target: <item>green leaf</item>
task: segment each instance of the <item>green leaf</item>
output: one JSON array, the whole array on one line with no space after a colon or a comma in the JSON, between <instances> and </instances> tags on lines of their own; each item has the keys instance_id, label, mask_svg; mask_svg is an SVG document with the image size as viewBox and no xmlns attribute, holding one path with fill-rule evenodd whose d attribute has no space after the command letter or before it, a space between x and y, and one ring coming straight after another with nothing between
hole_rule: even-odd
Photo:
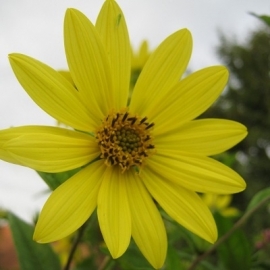
<instances>
[{"instance_id":1,"label":"green leaf","mask_svg":"<svg viewBox=\"0 0 270 270\"><path fill-rule=\"evenodd\" d=\"M60 270L61 268L59 259L52 249L50 245L46 244L39 244L33 241L32 239L34 228L32 225L26 223L22 220L13 214L9 212L8 218L13 237L14 242L18 256L20 265L20 270L49 270L47 269L54 270Z\"/></svg>"},{"instance_id":2,"label":"green leaf","mask_svg":"<svg viewBox=\"0 0 270 270\"><path fill-rule=\"evenodd\" d=\"M251 200L246 210L246 213L251 211L255 208L261 203L263 203L269 201L270 203L270 188L265 188L267 189L264 189L255 194Z\"/></svg>"},{"instance_id":3,"label":"green leaf","mask_svg":"<svg viewBox=\"0 0 270 270\"><path fill-rule=\"evenodd\" d=\"M87 258L81 262L77 264L73 270L85 270L94 269L96 268L96 264L94 259L93 257L89 257Z\"/></svg>"},{"instance_id":4,"label":"green leaf","mask_svg":"<svg viewBox=\"0 0 270 270\"><path fill-rule=\"evenodd\" d=\"M241 230L237 230L222 244L217 248L219 259L219 263L222 263L225 267L225 269L235 270L244 269L250 269L251 265L251 248L247 238L245 234ZM217 213L215 215L215 219L218 227L219 235L222 236L232 228L233 224L232 220L224 217Z\"/></svg>"},{"instance_id":5,"label":"green leaf","mask_svg":"<svg viewBox=\"0 0 270 270\"><path fill-rule=\"evenodd\" d=\"M268 248L258 250L253 254L252 259L252 270L268 270L270 269L270 265L269 252L267 249Z\"/></svg>"},{"instance_id":6,"label":"green leaf","mask_svg":"<svg viewBox=\"0 0 270 270\"><path fill-rule=\"evenodd\" d=\"M270 26L270 16L264 15L258 15L254 13L250 12L249 14L250 14L261 20L261 21L265 23L269 26Z\"/></svg>"},{"instance_id":7,"label":"green leaf","mask_svg":"<svg viewBox=\"0 0 270 270\"><path fill-rule=\"evenodd\" d=\"M168 266L164 269L169 270L174 269L181 270L185 270L189 268L187 267L191 267L192 263L194 262L194 258L196 258L194 255L194 253L189 253L180 251L178 247L178 252L176 248L174 251L174 252L178 254L179 260L182 263L178 265L179 268L170 268L169 265L165 264ZM223 270L223 268L217 268L217 266L212 264L212 263L205 260L201 261L200 261L199 265L195 268L193 269L200 270L217 270L217 269L221 270L221 269ZM170 250L167 251L170 252ZM169 257L169 254L168 255Z\"/></svg>"},{"instance_id":8,"label":"green leaf","mask_svg":"<svg viewBox=\"0 0 270 270\"><path fill-rule=\"evenodd\" d=\"M165 264L166 268L164 269L170 269L185 270L186 268L185 260L181 259L179 253L176 248L169 245L168 248L167 256Z\"/></svg>"},{"instance_id":9,"label":"green leaf","mask_svg":"<svg viewBox=\"0 0 270 270\"><path fill-rule=\"evenodd\" d=\"M49 187L51 190L55 190L57 187L63 183L72 176L80 170L81 170L81 168L77 168L69 171L58 173L49 173L37 171L37 172L39 175L45 182Z\"/></svg>"}]
</instances>

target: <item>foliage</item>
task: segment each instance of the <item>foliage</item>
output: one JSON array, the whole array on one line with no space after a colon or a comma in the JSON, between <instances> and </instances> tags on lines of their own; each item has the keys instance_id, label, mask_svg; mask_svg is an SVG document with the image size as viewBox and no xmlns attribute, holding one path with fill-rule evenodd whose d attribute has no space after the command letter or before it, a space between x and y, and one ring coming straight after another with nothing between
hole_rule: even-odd
<instances>
[{"instance_id":1,"label":"foliage","mask_svg":"<svg viewBox=\"0 0 270 270\"><path fill-rule=\"evenodd\" d=\"M264 15L258 15L252 12L250 12L250 14L256 17L266 24L266 25L270 26L270 16Z\"/></svg>"},{"instance_id":2,"label":"foliage","mask_svg":"<svg viewBox=\"0 0 270 270\"><path fill-rule=\"evenodd\" d=\"M252 32L246 44L238 44L234 41L230 40L222 35L220 45L218 48L218 53L225 65L229 68L231 76L230 81L226 90L213 107L208 110L202 117L209 117L213 116L235 120L240 122L247 126L249 134L247 138L228 152L232 153L236 153L237 161L234 166L243 176L247 182L247 188L246 192L239 195L239 203L240 199L244 203L238 205L243 208L246 203L254 193L269 185L269 180L270 168L269 164L270 150L270 135L269 131L270 127L270 79L269 75L270 61L270 48L269 29L263 29Z\"/></svg>"},{"instance_id":3,"label":"foliage","mask_svg":"<svg viewBox=\"0 0 270 270\"><path fill-rule=\"evenodd\" d=\"M10 213L8 215L8 219L13 236L14 241L17 251L20 264L20 270L34 270L38 269L43 270L60 270L60 263L57 255L53 251L49 244L41 245L33 241L32 237L34 230L34 226L26 223L14 214Z\"/></svg>"}]
</instances>

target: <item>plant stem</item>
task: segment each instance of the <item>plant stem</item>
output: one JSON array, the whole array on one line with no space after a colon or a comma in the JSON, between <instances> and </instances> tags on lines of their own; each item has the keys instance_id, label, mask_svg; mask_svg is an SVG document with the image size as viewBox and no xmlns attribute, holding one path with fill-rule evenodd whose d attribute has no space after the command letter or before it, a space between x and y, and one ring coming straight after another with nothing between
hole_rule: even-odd
<instances>
[{"instance_id":1,"label":"plant stem","mask_svg":"<svg viewBox=\"0 0 270 270\"><path fill-rule=\"evenodd\" d=\"M194 270L200 262L204 260L207 257L220 245L224 242L239 228L247 221L249 217L267 202L270 200L270 197L268 197L263 200L255 207L245 213L234 225L228 232L221 237L219 239L215 244L204 253L196 258L191 265L187 270Z\"/></svg>"},{"instance_id":2,"label":"plant stem","mask_svg":"<svg viewBox=\"0 0 270 270\"><path fill-rule=\"evenodd\" d=\"M83 235L84 231L86 227L86 223L84 223L80 228L78 231L78 232L71 248L67 262L64 268L62 269L65 270L70 270L72 260L79 243L80 243L80 241Z\"/></svg>"}]
</instances>

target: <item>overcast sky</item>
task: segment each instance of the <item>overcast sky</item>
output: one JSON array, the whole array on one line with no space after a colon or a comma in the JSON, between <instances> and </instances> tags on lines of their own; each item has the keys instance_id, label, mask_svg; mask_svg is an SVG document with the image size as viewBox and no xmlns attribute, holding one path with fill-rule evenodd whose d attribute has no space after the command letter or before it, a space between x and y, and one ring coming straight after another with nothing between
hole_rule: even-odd
<instances>
[{"instance_id":1,"label":"overcast sky","mask_svg":"<svg viewBox=\"0 0 270 270\"><path fill-rule=\"evenodd\" d=\"M63 69L67 67L64 53L63 40L63 20L66 8L73 7L83 11L94 23L103 1L102 0L0 0L0 117L0 129L12 126L35 124L54 125L54 120L41 110L27 95L17 82L8 63L7 54L14 52L18 52L29 55L46 63L56 69ZM189 68L195 70L211 65L215 65L221 63L215 54L215 48L218 44L218 31L222 32L228 36L244 42L248 33L262 25L257 19L247 13L252 12L259 14L270 14L270 0L123 0L119 0L118 3L124 12L128 26L130 37L133 47L137 48L143 39L148 39L151 48L155 48L162 40L175 31L182 28L188 28L193 34L193 53ZM0 207L12 210L27 220L31 220L33 213L41 207L47 196L41 195L46 189L45 185L35 172L29 169L0 161Z\"/></svg>"}]
</instances>

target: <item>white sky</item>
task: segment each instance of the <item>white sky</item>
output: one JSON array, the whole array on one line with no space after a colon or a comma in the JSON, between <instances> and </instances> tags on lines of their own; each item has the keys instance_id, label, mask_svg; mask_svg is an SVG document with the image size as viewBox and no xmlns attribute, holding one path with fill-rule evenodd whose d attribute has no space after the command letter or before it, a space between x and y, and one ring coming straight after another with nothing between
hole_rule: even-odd
<instances>
[{"instance_id":1,"label":"white sky","mask_svg":"<svg viewBox=\"0 0 270 270\"><path fill-rule=\"evenodd\" d=\"M63 40L63 19L66 8L73 7L82 11L94 22L102 4L103 0L12 0L0 0L0 117L0 129L14 126L34 124L55 125L54 120L41 110L28 96L20 86L12 72L7 59L8 53L17 52L29 55L46 63L56 69L62 69L67 67L64 53ZM132 1L119 0L118 3L121 7L125 15L129 30L131 41L134 47L138 46L143 39L148 39L151 48L155 47L166 37L178 29L187 28L193 33L193 53L189 68L195 70L211 65L220 64L219 60L215 54L215 47L218 43L218 30L238 40L244 40L248 32L262 24L256 19L247 13L252 12L259 14L270 14L270 0L136 0ZM46 196L41 195L47 187L33 170L0 161L0 207L10 209L27 220L31 220L33 213L43 205Z\"/></svg>"}]
</instances>

